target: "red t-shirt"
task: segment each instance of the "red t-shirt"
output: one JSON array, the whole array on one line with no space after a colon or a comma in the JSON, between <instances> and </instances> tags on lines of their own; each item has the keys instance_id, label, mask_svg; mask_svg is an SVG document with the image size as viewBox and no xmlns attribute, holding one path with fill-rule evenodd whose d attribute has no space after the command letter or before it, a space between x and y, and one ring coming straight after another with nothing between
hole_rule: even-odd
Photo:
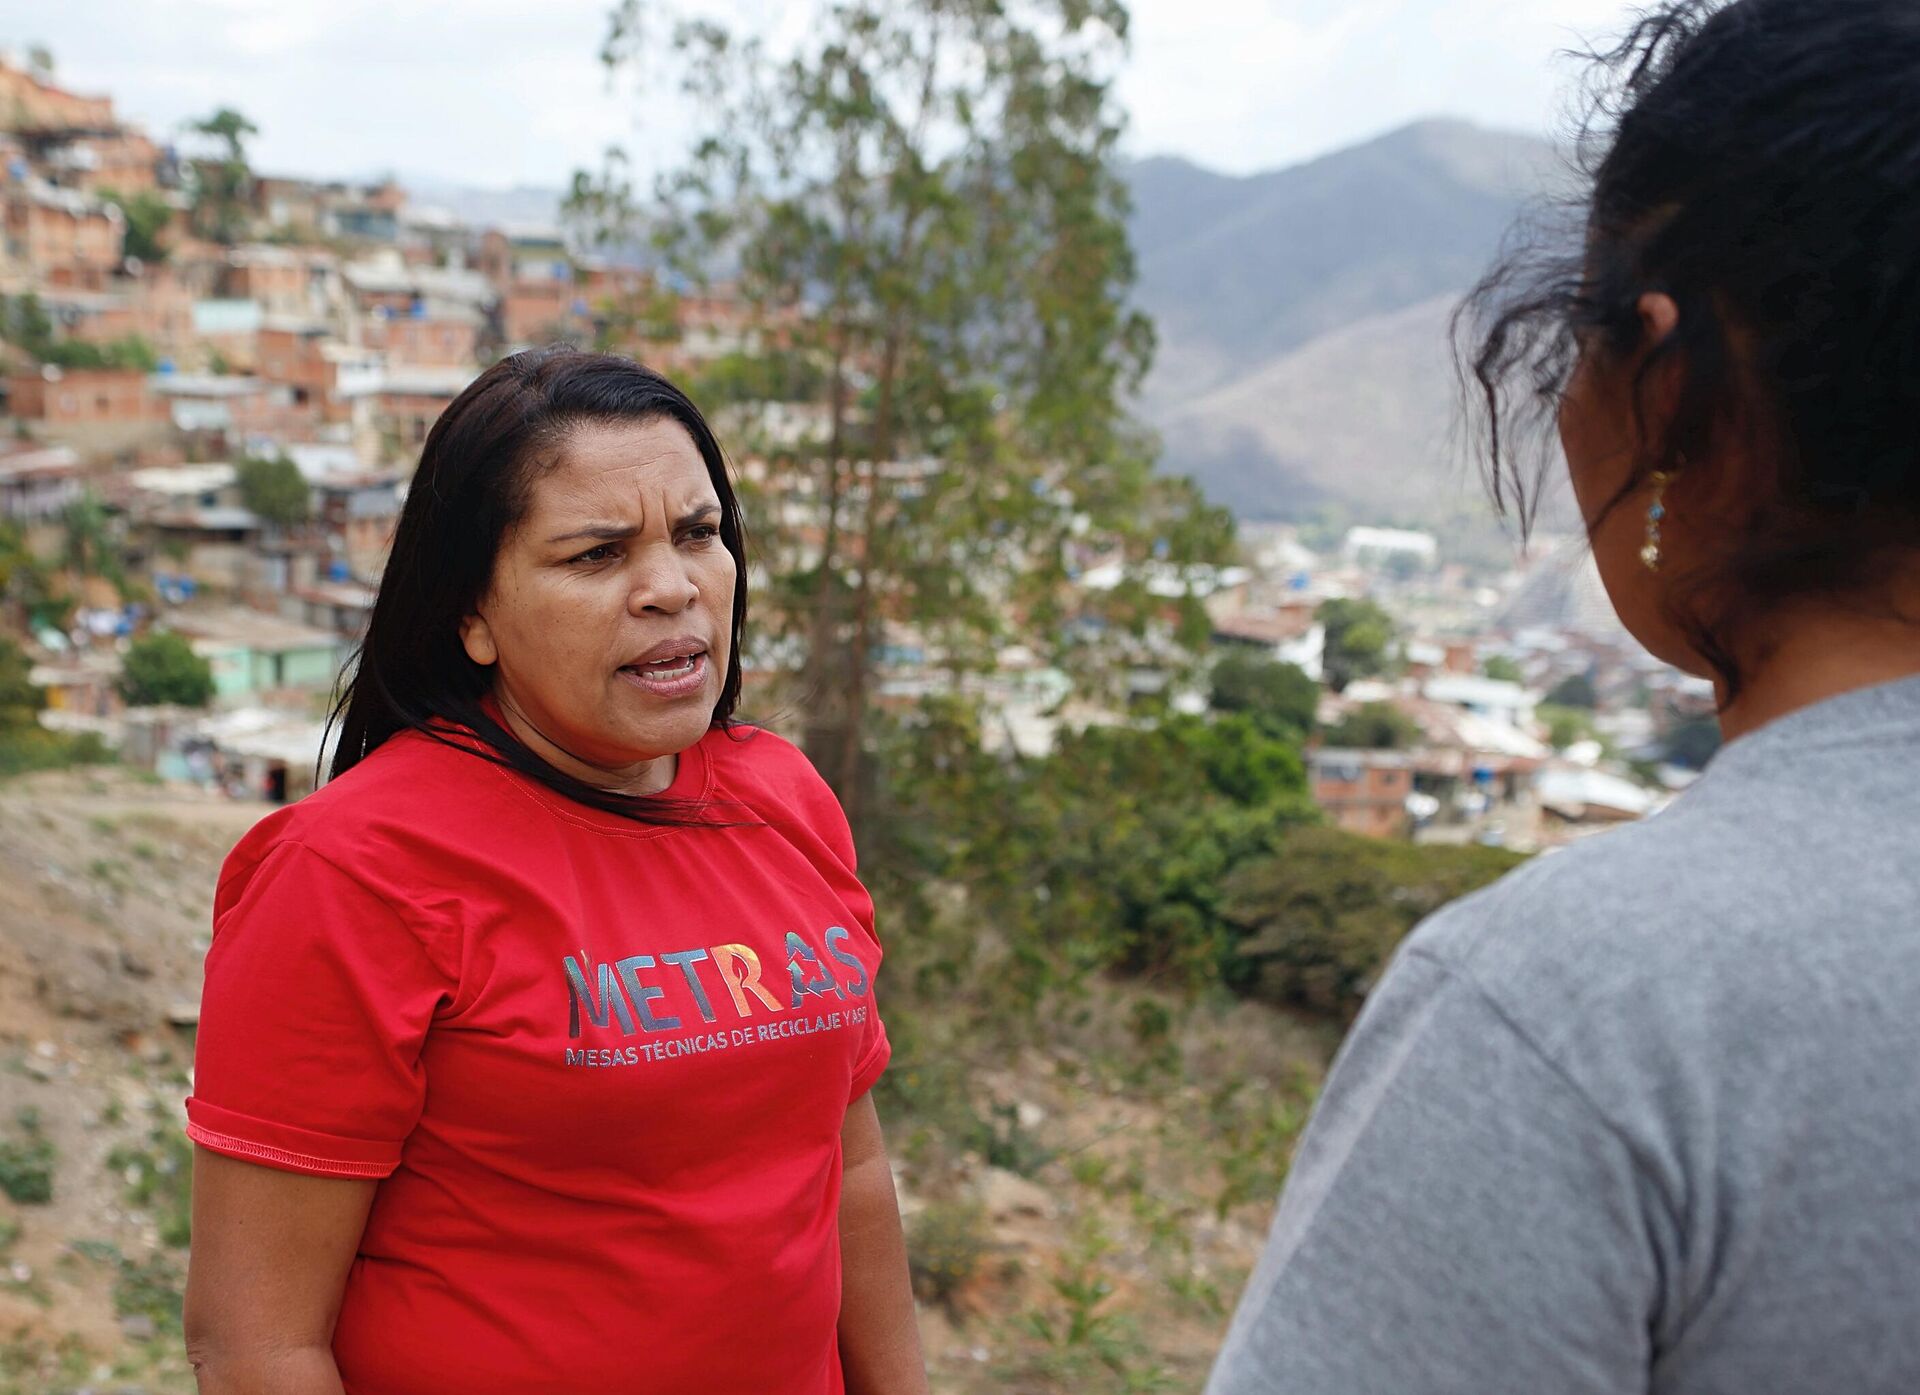
<instances>
[{"instance_id":1,"label":"red t-shirt","mask_svg":"<svg viewBox=\"0 0 1920 1395\"><path fill-rule=\"evenodd\" d=\"M381 1181L344 1294L333 1346L347 1395L522 1395L676 1391L700 1395L838 1395L840 1136L846 1110L882 1073L890 1050L872 990L881 955L842 811L803 755L770 732L711 733L681 758L669 796L700 800L731 828L658 829L604 814L415 732L394 738L347 775L259 824L229 855L217 892L187 1133L204 1148L280 1169Z\"/></svg>"}]
</instances>

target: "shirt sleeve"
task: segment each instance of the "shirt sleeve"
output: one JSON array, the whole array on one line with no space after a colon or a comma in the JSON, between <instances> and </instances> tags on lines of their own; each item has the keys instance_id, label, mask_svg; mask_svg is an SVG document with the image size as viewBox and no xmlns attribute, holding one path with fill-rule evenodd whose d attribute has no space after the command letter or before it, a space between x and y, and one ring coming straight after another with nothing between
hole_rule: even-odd
<instances>
[{"instance_id":1,"label":"shirt sleeve","mask_svg":"<svg viewBox=\"0 0 1920 1395\"><path fill-rule=\"evenodd\" d=\"M393 908L300 843L284 843L272 848L246 879L233 903L219 908L207 958L187 1133L197 1143L218 1153L280 1169L334 1177L381 1178L393 1172L424 1105L426 1082L420 1054L436 1010L452 986Z\"/></svg>"},{"instance_id":2,"label":"shirt sleeve","mask_svg":"<svg viewBox=\"0 0 1920 1395\"><path fill-rule=\"evenodd\" d=\"M1650 1244L1641 1175L1626 1145L1568 1079L1525 1040L1482 991L1435 957L1405 952L1374 994L1334 1067L1282 1197L1265 1253L1247 1289L1210 1382L1207 1395L1540 1395L1628 1395L1648 1388L1658 1266Z\"/></svg>"}]
</instances>

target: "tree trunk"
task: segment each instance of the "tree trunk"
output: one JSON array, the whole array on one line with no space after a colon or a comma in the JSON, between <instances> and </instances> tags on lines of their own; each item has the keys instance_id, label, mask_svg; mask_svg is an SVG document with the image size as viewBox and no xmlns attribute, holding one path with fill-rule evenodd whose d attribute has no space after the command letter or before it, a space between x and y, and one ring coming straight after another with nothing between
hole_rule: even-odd
<instances>
[{"instance_id":1,"label":"tree trunk","mask_svg":"<svg viewBox=\"0 0 1920 1395\"><path fill-rule=\"evenodd\" d=\"M834 659L838 651L842 594L839 563L841 524L842 471L845 454L847 398L846 365L848 334L844 321L836 329L830 380L830 431L823 465L822 492L824 511L823 540L809 630L807 655L802 673L802 700L806 717L803 743L811 759L831 780L837 772L844 727L844 704L835 690Z\"/></svg>"},{"instance_id":2,"label":"tree trunk","mask_svg":"<svg viewBox=\"0 0 1920 1395\"><path fill-rule=\"evenodd\" d=\"M896 389L901 333L897 320L888 330L881 366L861 528L860 566L854 594L844 733L835 780L836 790L857 836L862 806L861 756L868 697L868 684L874 609L874 579L879 567L878 557L884 470L892 458L896 441Z\"/></svg>"}]
</instances>

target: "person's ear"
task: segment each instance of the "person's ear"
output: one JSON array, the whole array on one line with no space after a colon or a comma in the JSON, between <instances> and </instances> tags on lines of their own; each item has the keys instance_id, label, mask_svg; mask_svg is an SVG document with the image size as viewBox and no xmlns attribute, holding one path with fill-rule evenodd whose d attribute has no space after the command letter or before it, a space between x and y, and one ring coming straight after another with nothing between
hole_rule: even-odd
<instances>
[{"instance_id":1,"label":"person's ear","mask_svg":"<svg viewBox=\"0 0 1920 1395\"><path fill-rule=\"evenodd\" d=\"M1646 292L1639 297L1636 307L1641 326L1641 344L1647 352L1651 352L1666 341L1676 330L1680 316L1677 304L1672 297L1662 292Z\"/></svg>"},{"instance_id":2,"label":"person's ear","mask_svg":"<svg viewBox=\"0 0 1920 1395\"><path fill-rule=\"evenodd\" d=\"M498 648L488 623L482 615L476 612L466 616L461 622L460 633L462 644L469 658L476 664L484 667L495 664L498 659Z\"/></svg>"},{"instance_id":3,"label":"person's ear","mask_svg":"<svg viewBox=\"0 0 1920 1395\"><path fill-rule=\"evenodd\" d=\"M1673 297L1658 291L1640 295L1636 307L1641 332L1639 349L1633 360L1631 378L1637 378L1641 368L1654 354L1663 354L1638 390L1639 401L1635 416L1646 436L1642 450L1651 450L1665 440L1667 427L1679 405L1687 369L1683 358L1677 352L1663 352L1663 347L1673 343L1681 314Z\"/></svg>"}]
</instances>

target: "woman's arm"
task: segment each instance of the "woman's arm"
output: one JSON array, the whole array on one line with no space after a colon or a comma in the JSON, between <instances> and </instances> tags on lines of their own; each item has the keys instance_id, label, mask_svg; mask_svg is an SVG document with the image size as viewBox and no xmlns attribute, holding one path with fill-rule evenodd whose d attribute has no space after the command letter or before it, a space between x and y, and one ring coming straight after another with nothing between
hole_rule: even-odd
<instances>
[{"instance_id":1,"label":"woman's arm","mask_svg":"<svg viewBox=\"0 0 1920 1395\"><path fill-rule=\"evenodd\" d=\"M843 1127L843 1182L839 1221L843 1268L843 1294L839 1322L839 1342L847 1395L925 1395L927 1387L896 1194L879 1122L870 1095L864 1095L849 1107Z\"/></svg>"},{"instance_id":2,"label":"woman's arm","mask_svg":"<svg viewBox=\"0 0 1920 1395\"><path fill-rule=\"evenodd\" d=\"M342 1387L330 1347L344 1286L376 1188L374 1181L315 1177L242 1162L196 1146L192 1190L192 1246L184 1313L187 1350L202 1395L341 1395Z\"/></svg>"}]
</instances>

